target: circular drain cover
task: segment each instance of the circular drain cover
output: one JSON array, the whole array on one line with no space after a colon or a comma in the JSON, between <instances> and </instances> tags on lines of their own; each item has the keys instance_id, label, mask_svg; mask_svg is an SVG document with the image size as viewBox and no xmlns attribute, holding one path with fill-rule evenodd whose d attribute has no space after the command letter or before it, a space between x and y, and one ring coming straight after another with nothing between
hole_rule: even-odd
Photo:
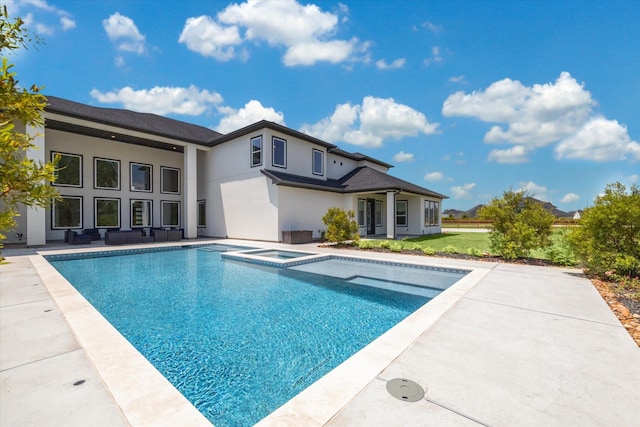
<instances>
[{"instance_id":1,"label":"circular drain cover","mask_svg":"<svg viewBox=\"0 0 640 427\"><path fill-rule=\"evenodd\" d=\"M425 396L425 392L421 386L415 382L404 378L396 378L388 381L386 385L387 391L393 396L400 400L408 402L415 402L420 400Z\"/></svg>"}]
</instances>

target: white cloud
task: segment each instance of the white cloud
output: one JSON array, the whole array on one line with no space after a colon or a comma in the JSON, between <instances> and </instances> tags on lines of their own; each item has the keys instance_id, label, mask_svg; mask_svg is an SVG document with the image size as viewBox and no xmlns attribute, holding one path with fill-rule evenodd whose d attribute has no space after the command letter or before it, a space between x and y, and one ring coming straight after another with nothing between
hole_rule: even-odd
<instances>
[{"instance_id":1,"label":"white cloud","mask_svg":"<svg viewBox=\"0 0 640 427\"><path fill-rule=\"evenodd\" d=\"M443 181L444 177L443 173L438 171L433 171L435 172L428 173L424 175L424 180L431 182Z\"/></svg>"},{"instance_id":2,"label":"white cloud","mask_svg":"<svg viewBox=\"0 0 640 427\"><path fill-rule=\"evenodd\" d=\"M473 197L471 192L475 187L477 183L469 183L462 186L454 186L450 188L452 194L454 199L472 199Z\"/></svg>"},{"instance_id":3,"label":"white cloud","mask_svg":"<svg viewBox=\"0 0 640 427\"><path fill-rule=\"evenodd\" d=\"M629 183L634 184L632 183L637 183L639 179L639 176L636 174L634 174L628 177L628 179Z\"/></svg>"},{"instance_id":4,"label":"white cloud","mask_svg":"<svg viewBox=\"0 0 640 427\"><path fill-rule=\"evenodd\" d=\"M103 20L103 26L110 40L117 44L117 49L123 51L130 52L138 54L142 54L146 52L145 40L145 36L140 33L133 20L126 16L120 14L116 12L107 19Z\"/></svg>"},{"instance_id":5,"label":"white cloud","mask_svg":"<svg viewBox=\"0 0 640 427\"><path fill-rule=\"evenodd\" d=\"M264 107L258 100L251 100L242 108L237 110L227 107L219 110L227 115L220 121L219 125L215 127L215 130L221 133L228 133L237 130L261 120L265 120L274 122L285 125L283 112L277 112L272 108Z\"/></svg>"},{"instance_id":6,"label":"white cloud","mask_svg":"<svg viewBox=\"0 0 640 427\"><path fill-rule=\"evenodd\" d=\"M150 89L135 90L130 87L125 87L116 91L103 93L96 89L90 91L91 96L101 103L120 103L127 109L140 112L147 112L162 115L170 114L193 115L199 115L222 103L222 96L218 93L200 89L192 85L188 88L180 87L154 87Z\"/></svg>"},{"instance_id":7,"label":"white cloud","mask_svg":"<svg viewBox=\"0 0 640 427\"><path fill-rule=\"evenodd\" d=\"M449 96L443 104L442 114L449 117L454 116L474 117L488 123L497 123L485 134L484 141L488 143L507 143L526 148L528 154L537 148L560 142L556 152L559 158L584 158L604 160L622 159L629 156L633 159L640 159L640 146L629 138L625 127L614 121L594 118L592 109L597 104L588 91L567 72L562 72L554 83L536 84L529 87L508 78L492 83L488 88L468 94L457 92ZM580 148L577 135L590 137L596 134L605 136L597 155L590 156ZM494 157L509 155L503 150L495 153ZM512 154L523 149L514 147ZM594 140L590 145L597 145Z\"/></svg>"},{"instance_id":8,"label":"white cloud","mask_svg":"<svg viewBox=\"0 0 640 427\"><path fill-rule=\"evenodd\" d=\"M63 15L60 19L60 23L62 26L63 31L67 31L76 27L76 22L72 19L68 17L64 16Z\"/></svg>"},{"instance_id":9,"label":"white cloud","mask_svg":"<svg viewBox=\"0 0 640 427\"><path fill-rule=\"evenodd\" d=\"M567 194L563 196L563 197L560 201L560 203L572 203L577 202L580 198L577 194L573 193L567 193Z\"/></svg>"},{"instance_id":10,"label":"white cloud","mask_svg":"<svg viewBox=\"0 0 640 427\"><path fill-rule=\"evenodd\" d=\"M405 153L404 151L400 151L400 152L396 154L393 156L393 160L398 163L414 161L414 154L410 153Z\"/></svg>"},{"instance_id":11,"label":"white cloud","mask_svg":"<svg viewBox=\"0 0 640 427\"><path fill-rule=\"evenodd\" d=\"M565 158L574 159L583 159L597 161L611 161L631 159L633 161L640 161L640 144L629 137L626 126L620 124L615 120L608 120L603 117L596 117L583 125L578 132L560 142L556 148L556 154L559 159Z\"/></svg>"},{"instance_id":12,"label":"white cloud","mask_svg":"<svg viewBox=\"0 0 640 427\"><path fill-rule=\"evenodd\" d=\"M438 26L428 21L422 24L422 27L426 28L434 33L439 33L441 30L442 32L442 26Z\"/></svg>"},{"instance_id":13,"label":"white cloud","mask_svg":"<svg viewBox=\"0 0 640 427\"><path fill-rule=\"evenodd\" d=\"M222 61L230 60L236 56L234 46L242 42L237 26L223 27L207 16L201 16L196 18L188 18L178 41L187 45L189 49L204 56L209 56Z\"/></svg>"},{"instance_id":14,"label":"white cloud","mask_svg":"<svg viewBox=\"0 0 640 427\"><path fill-rule=\"evenodd\" d=\"M217 14L216 19L206 16L188 19L179 41L186 44L190 50L225 61L238 56L233 47L239 45L245 41L252 41L258 44L263 41L274 47L282 46L286 49L283 58L284 64L288 66L303 65L312 65L320 61L334 63L362 59L357 57L359 53L366 52L369 44L359 42L356 37L349 40L334 39L340 20L338 14L323 11L314 4L302 5L294 0L249 0L243 3L233 3ZM340 4L337 9L338 13L347 14L349 9ZM244 49L242 55L246 58L248 53ZM344 18L340 22L347 22Z\"/></svg>"},{"instance_id":15,"label":"white cloud","mask_svg":"<svg viewBox=\"0 0 640 427\"><path fill-rule=\"evenodd\" d=\"M461 75L457 76L453 76L449 77L448 81L452 83L460 83L465 82L465 75Z\"/></svg>"},{"instance_id":16,"label":"white cloud","mask_svg":"<svg viewBox=\"0 0 640 427\"><path fill-rule=\"evenodd\" d=\"M521 182L519 191L523 191L527 193L531 196L537 199L548 202L549 198L547 194L548 190L545 186L538 185L531 181L527 182Z\"/></svg>"},{"instance_id":17,"label":"white cloud","mask_svg":"<svg viewBox=\"0 0 640 427\"><path fill-rule=\"evenodd\" d=\"M438 123L429 123L425 115L403 104L396 103L392 98L385 99L368 96L363 99L362 105L341 104L337 106L332 116L328 117L313 125L304 125L300 131L329 142L343 141L347 143L369 147L380 147L388 139L399 140L406 137L414 137L420 134L430 135L436 132Z\"/></svg>"},{"instance_id":18,"label":"white cloud","mask_svg":"<svg viewBox=\"0 0 640 427\"><path fill-rule=\"evenodd\" d=\"M428 66L434 63L441 63L443 60L443 58L440 51L440 47L436 46L433 46L431 50L432 56L428 58L426 58L423 62L425 66Z\"/></svg>"},{"instance_id":19,"label":"white cloud","mask_svg":"<svg viewBox=\"0 0 640 427\"><path fill-rule=\"evenodd\" d=\"M513 164L524 163L528 161L528 150L524 146L516 145L511 148L502 150L495 149L490 152L488 157L488 161L505 164Z\"/></svg>"},{"instance_id":20,"label":"white cloud","mask_svg":"<svg viewBox=\"0 0 640 427\"><path fill-rule=\"evenodd\" d=\"M385 59L381 59L376 62L376 67L382 70L395 69L403 68L406 62L405 58L398 58L388 64Z\"/></svg>"}]
</instances>

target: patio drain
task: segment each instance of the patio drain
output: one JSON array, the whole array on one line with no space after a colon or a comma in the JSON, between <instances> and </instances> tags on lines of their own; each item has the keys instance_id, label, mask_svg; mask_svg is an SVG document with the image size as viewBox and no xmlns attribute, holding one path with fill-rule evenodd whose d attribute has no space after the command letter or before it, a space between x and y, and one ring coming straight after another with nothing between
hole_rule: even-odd
<instances>
[{"instance_id":1,"label":"patio drain","mask_svg":"<svg viewBox=\"0 0 640 427\"><path fill-rule=\"evenodd\" d=\"M386 385L387 391L394 397L400 400L408 402L415 402L421 400L425 394L425 390L417 383L411 380L403 378L395 378L388 381Z\"/></svg>"}]
</instances>

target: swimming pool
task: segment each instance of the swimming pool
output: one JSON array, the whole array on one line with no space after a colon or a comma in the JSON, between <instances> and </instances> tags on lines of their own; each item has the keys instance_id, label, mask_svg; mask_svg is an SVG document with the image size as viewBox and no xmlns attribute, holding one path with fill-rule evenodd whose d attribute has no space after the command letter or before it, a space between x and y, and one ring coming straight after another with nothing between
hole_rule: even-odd
<instances>
[{"instance_id":1,"label":"swimming pool","mask_svg":"<svg viewBox=\"0 0 640 427\"><path fill-rule=\"evenodd\" d=\"M116 256L50 261L103 315L215 425L251 425L268 414L428 301L428 297L399 293L373 286L363 286L312 272L292 269L281 269L221 260L219 251L193 248L168 251L138 253ZM452 283L464 274L452 276Z\"/></svg>"}]
</instances>

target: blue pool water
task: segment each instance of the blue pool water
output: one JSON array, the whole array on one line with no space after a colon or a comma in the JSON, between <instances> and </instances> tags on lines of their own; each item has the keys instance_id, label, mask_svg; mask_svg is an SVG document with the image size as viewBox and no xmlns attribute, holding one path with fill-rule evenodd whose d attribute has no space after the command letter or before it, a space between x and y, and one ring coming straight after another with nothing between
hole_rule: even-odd
<instances>
[{"instance_id":1,"label":"blue pool water","mask_svg":"<svg viewBox=\"0 0 640 427\"><path fill-rule=\"evenodd\" d=\"M50 261L53 266L216 426L244 426L256 423L427 302L428 296L398 292L303 270L274 268L221 259L219 251L193 248L136 254ZM459 274L451 277L451 284L463 276ZM364 282L376 283L368 277Z\"/></svg>"}]
</instances>

